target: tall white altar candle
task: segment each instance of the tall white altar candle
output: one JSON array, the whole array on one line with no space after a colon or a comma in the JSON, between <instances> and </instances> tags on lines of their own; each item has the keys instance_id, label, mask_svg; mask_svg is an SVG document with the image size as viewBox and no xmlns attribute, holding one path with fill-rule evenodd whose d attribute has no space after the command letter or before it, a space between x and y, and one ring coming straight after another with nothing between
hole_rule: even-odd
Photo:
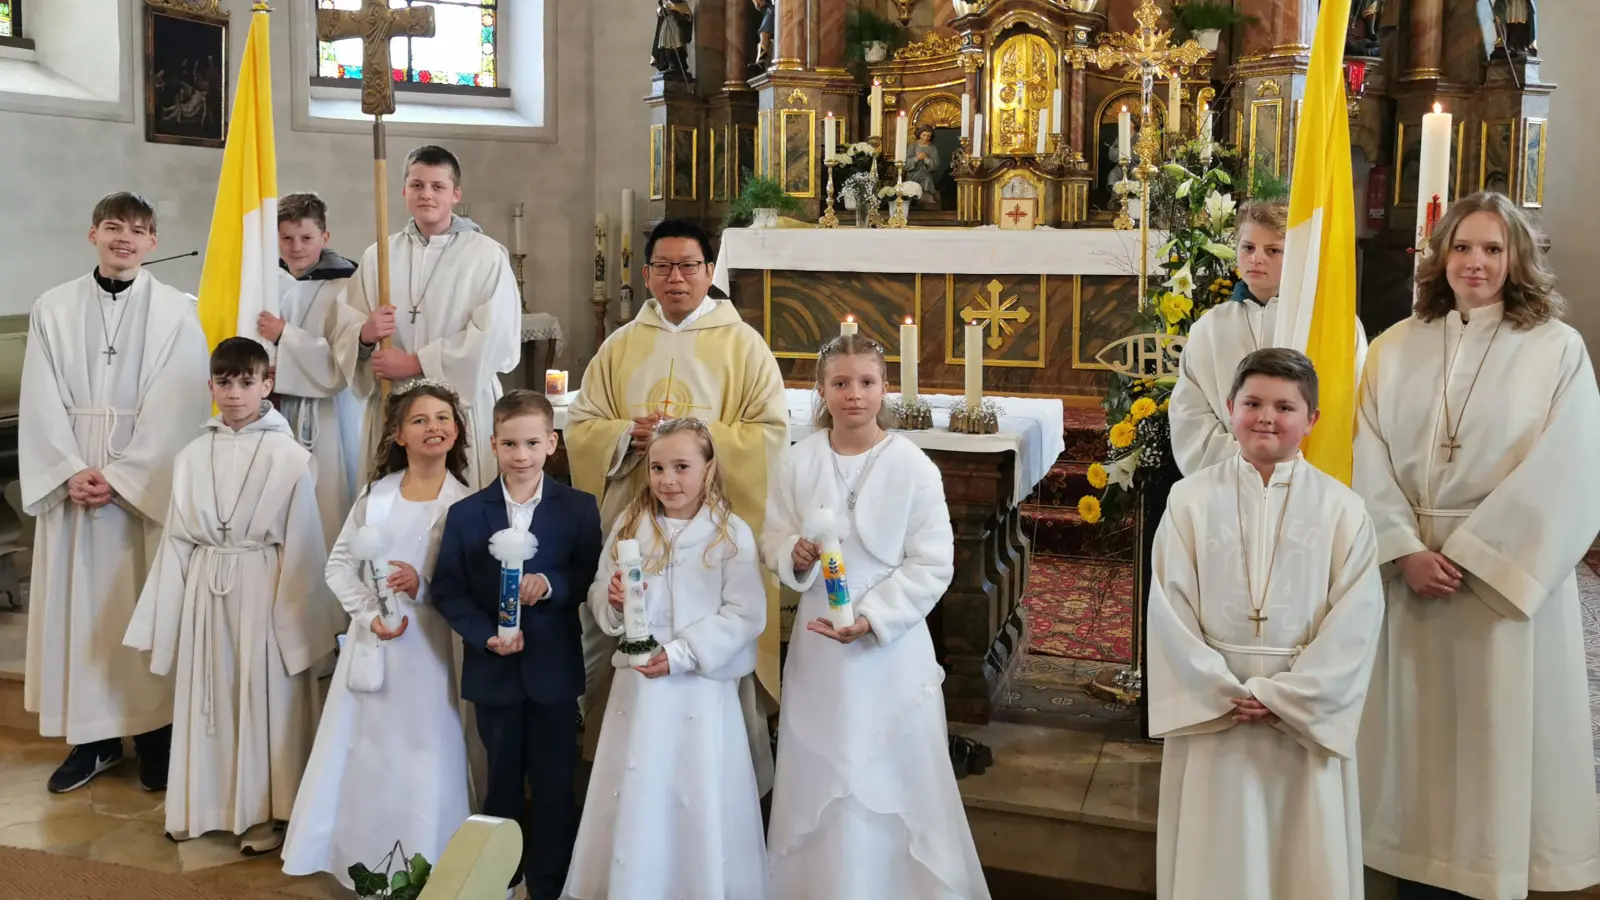
<instances>
[{"instance_id":1,"label":"tall white altar candle","mask_svg":"<svg viewBox=\"0 0 1600 900\"><path fill-rule=\"evenodd\" d=\"M1035 150L1036 154L1041 156L1045 154L1046 150L1046 138L1051 126L1049 113L1049 109L1041 109L1039 116L1039 121L1036 138L1036 145Z\"/></svg>"},{"instance_id":2,"label":"tall white altar candle","mask_svg":"<svg viewBox=\"0 0 1600 900\"><path fill-rule=\"evenodd\" d=\"M870 94L870 136L882 138L882 131L883 94L881 79L874 78Z\"/></svg>"},{"instance_id":3,"label":"tall white altar candle","mask_svg":"<svg viewBox=\"0 0 1600 900\"><path fill-rule=\"evenodd\" d=\"M1212 147L1213 139L1213 127L1212 116L1209 110L1204 114L1199 138L1202 143L1200 154L1201 161L1208 164L1212 161L1213 153Z\"/></svg>"},{"instance_id":4,"label":"tall white altar candle","mask_svg":"<svg viewBox=\"0 0 1600 900\"><path fill-rule=\"evenodd\" d=\"M831 111L826 116L824 126L824 157L833 156L837 151L837 121Z\"/></svg>"},{"instance_id":5,"label":"tall white altar candle","mask_svg":"<svg viewBox=\"0 0 1600 900\"><path fill-rule=\"evenodd\" d=\"M1054 89L1052 111L1052 127L1056 133L1061 133L1063 118L1063 93L1062 88L1058 87Z\"/></svg>"},{"instance_id":6,"label":"tall white altar candle","mask_svg":"<svg viewBox=\"0 0 1600 900\"><path fill-rule=\"evenodd\" d=\"M973 160L979 160L983 154L983 146L985 135L983 123L984 119L983 113L976 113L973 120L973 138L971 142L972 149L970 155Z\"/></svg>"},{"instance_id":7,"label":"tall white altar candle","mask_svg":"<svg viewBox=\"0 0 1600 900\"><path fill-rule=\"evenodd\" d=\"M899 163L905 162L908 139L908 121L907 114L903 109L896 118L895 151L894 160Z\"/></svg>"},{"instance_id":8,"label":"tall white altar candle","mask_svg":"<svg viewBox=\"0 0 1600 900\"><path fill-rule=\"evenodd\" d=\"M1120 160L1127 161L1131 159L1131 119L1127 107L1123 104L1118 116L1118 143Z\"/></svg>"},{"instance_id":9,"label":"tall white altar candle","mask_svg":"<svg viewBox=\"0 0 1600 900\"><path fill-rule=\"evenodd\" d=\"M902 399L907 402L915 401L918 397L918 361L919 345L918 328L911 317L907 317L901 328L900 369L900 391Z\"/></svg>"},{"instance_id":10,"label":"tall white altar candle","mask_svg":"<svg viewBox=\"0 0 1600 900\"><path fill-rule=\"evenodd\" d=\"M1173 74L1169 77L1168 86L1167 104L1168 112L1168 131L1173 134L1181 133L1182 111L1182 87L1181 82L1177 74Z\"/></svg>"},{"instance_id":11,"label":"tall white altar candle","mask_svg":"<svg viewBox=\"0 0 1600 900\"><path fill-rule=\"evenodd\" d=\"M621 192L621 249L624 259L624 267L628 264L628 259L631 255L632 247L632 237L634 218L635 192L630 188L623 188Z\"/></svg>"},{"instance_id":12,"label":"tall white altar candle","mask_svg":"<svg viewBox=\"0 0 1600 900\"><path fill-rule=\"evenodd\" d=\"M970 406L978 404L982 396L983 345L981 325L968 323L965 327L965 378L964 391L966 404Z\"/></svg>"},{"instance_id":13,"label":"tall white altar candle","mask_svg":"<svg viewBox=\"0 0 1600 900\"><path fill-rule=\"evenodd\" d=\"M848 336L857 334L859 325L852 315L848 314L840 324L840 336Z\"/></svg>"},{"instance_id":14,"label":"tall white altar candle","mask_svg":"<svg viewBox=\"0 0 1600 900\"><path fill-rule=\"evenodd\" d=\"M513 206L512 221L513 228L511 253L516 254L523 254L523 224L524 206L521 202Z\"/></svg>"},{"instance_id":15,"label":"tall white altar candle","mask_svg":"<svg viewBox=\"0 0 1600 900\"><path fill-rule=\"evenodd\" d=\"M1435 215L1442 215L1449 202L1449 165L1452 115L1441 111L1441 106L1436 103L1433 108L1435 112L1423 115L1420 165L1418 175L1417 214L1416 238L1418 247L1429 236L1436 218L1430 219L1430 205L1436 196L1439 202Z\"/></svg>"},{"instance_id":16,"label":"tall white altar candle","mask_svg":"<svg viewBox=\"0 0 1600 900\"><path fill-rule=\"evenodd\" d=\"M961 137L965 139L970 138L971 134L971 93L963 93L961 103Z\"/></svg>"}]
</instances>

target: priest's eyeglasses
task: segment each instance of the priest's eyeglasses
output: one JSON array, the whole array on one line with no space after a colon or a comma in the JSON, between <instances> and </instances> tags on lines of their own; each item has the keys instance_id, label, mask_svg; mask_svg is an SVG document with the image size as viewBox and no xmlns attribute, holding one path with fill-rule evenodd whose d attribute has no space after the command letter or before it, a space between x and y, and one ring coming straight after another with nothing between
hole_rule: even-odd
<instances>
[{"instance_id":1,"label":"priest's eyeglasses","mask_svg":"<svg viewBox=\"0 0 1600 900\"><path fill-rule=\"evenodd\" d=\"M685 277L692 277L699 274L706 264L704 260L693 260L695 261L669 262L653 262L648 265L656 277L666 278L670 277L674 268Z\"/></svg>"}]
</instances>

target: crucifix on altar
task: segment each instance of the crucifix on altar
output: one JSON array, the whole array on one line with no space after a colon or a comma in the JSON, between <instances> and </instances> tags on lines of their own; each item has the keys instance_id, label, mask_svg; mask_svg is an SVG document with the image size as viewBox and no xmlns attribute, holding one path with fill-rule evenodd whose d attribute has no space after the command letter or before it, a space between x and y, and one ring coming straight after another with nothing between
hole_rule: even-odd
<instances>
[{"instance_id":1,"label":"crucifix on altar","mask_svg":"<svg viewBox=\"0 0 1600 900\"><path fill-rule=\"evenodd\" d=\"M379 307L390 307L388 245L388 209L385 125L383 117L396 111L389 41L396 36L431 37L435 34L434 10L430 5L391 10L388 0L364 0L359 10L317 9L317 31L320 42L359 38L362 42L362 112L373 117L374 179L376 214L377 285L376 300ZM383 394L388 395L389 381L381 382ZM382 348L389 349L390 339L383 338Z\"/></svg>"}]
</instances>

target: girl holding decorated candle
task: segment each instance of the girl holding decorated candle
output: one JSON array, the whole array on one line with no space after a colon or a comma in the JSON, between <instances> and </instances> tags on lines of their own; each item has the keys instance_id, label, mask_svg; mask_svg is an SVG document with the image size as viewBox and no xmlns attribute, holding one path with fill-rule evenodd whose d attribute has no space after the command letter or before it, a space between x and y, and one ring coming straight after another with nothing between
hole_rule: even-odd
<instances>
[{"instance_id":1,"label":"girl holding decorated candle","mask_svg":"<svg viewBox=\"0 0 1600 900\"><path fill-rule=\"evenodd\" d=\"M860 335L830 340L819 353L816 431L786 452L769 496L761 545L764 562L802 596L797 620L808 623L791 638L768 847L776 900L879 900L886 897L915 897L921 900L980 900L989 896L952 770L941 689L943 678L925 619L953 578L953 535L939 470L915 444L888 431L889 413L883 406L886 365L882 348ZM833 617L819 558L836 537L854 622L840 626Z\"/></svg>"},{"instance_id":2,"label":"girl holding decorated candle","mask_svg":"<svg viewBox=\"0 0 1600 900\"><path fill-rule=\"evenodd\" d=\"M429 578L447 508L468 494L466 428L456 392L441 381L418 380L400 388L388 397L384 434L373 464L374 479L349 513L327 562L326 579L351 618L283 848L284 871L295 876L329 871L350 888L349 866L381 860L398 838L408 851L436 861L450 837L470 814L466 741L458 711L452 632L447 622L427 604Z\"/></svg>"},{"instance_id":3,"label":"girl holding decorated candle","mask_svg":"<svg viewBox=\"0 0 1600 900\"><path fill-rule=\"evenodd\" d=\"M647 440L648 481L621 515L607 542L588 601L597 623L608 634L623 637L611 662L616 669L564 897L580 900L690 896L764 900L769 894L758 785L771 780L771 750L766 721L755 712L754 674L758 639L766 623L766 599L753 531L732 512L708 426L697 418L662 421Z\"/></svg>"}]
</instances>

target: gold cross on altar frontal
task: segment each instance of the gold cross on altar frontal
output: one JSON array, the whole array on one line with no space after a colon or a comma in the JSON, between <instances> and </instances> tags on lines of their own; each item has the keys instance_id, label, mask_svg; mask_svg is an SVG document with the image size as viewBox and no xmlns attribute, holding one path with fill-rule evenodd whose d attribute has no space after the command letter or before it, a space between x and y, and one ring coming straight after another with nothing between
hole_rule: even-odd
<instances>
[{"instance_id":1,"label":"gold cross on altar frontal","mask_svg":"<svg viewBox=\"0 0 1600 900\"><path fill-rule=\"evenodd\" d=\"M391 38L399 36L432 37L435 33L434 9L429 5L391 9L388 0L364 0L359 10L342 10L328 8L328 0L323 0L317 12L318 41L332 41L360 38L363 44L362 63L362 112L367 115L389 115L395 111L390 45Z\"/></svg>"},{"instance_id":2,"label":"gold cross on altar frontal","mask_svg":"<svg viewBox=\"0 0 1600 900\"><path fill-rule=\"evenodd\" d=\"M1002 330L1007 338L1017 331L1011 322L1021 325L1029 321L1031 314L1025 307L1017 306L1019 298L1016 294L1001 301L1002 285L997 279L990 281L986 287L989 293L989 299L977 294L972 298L979 306L975 307L970 303L959 311L962 320L971 323L986 322L990 332L986 342L990 350L997 350L1003 345Z\"/></svg>"}]
</instances>

